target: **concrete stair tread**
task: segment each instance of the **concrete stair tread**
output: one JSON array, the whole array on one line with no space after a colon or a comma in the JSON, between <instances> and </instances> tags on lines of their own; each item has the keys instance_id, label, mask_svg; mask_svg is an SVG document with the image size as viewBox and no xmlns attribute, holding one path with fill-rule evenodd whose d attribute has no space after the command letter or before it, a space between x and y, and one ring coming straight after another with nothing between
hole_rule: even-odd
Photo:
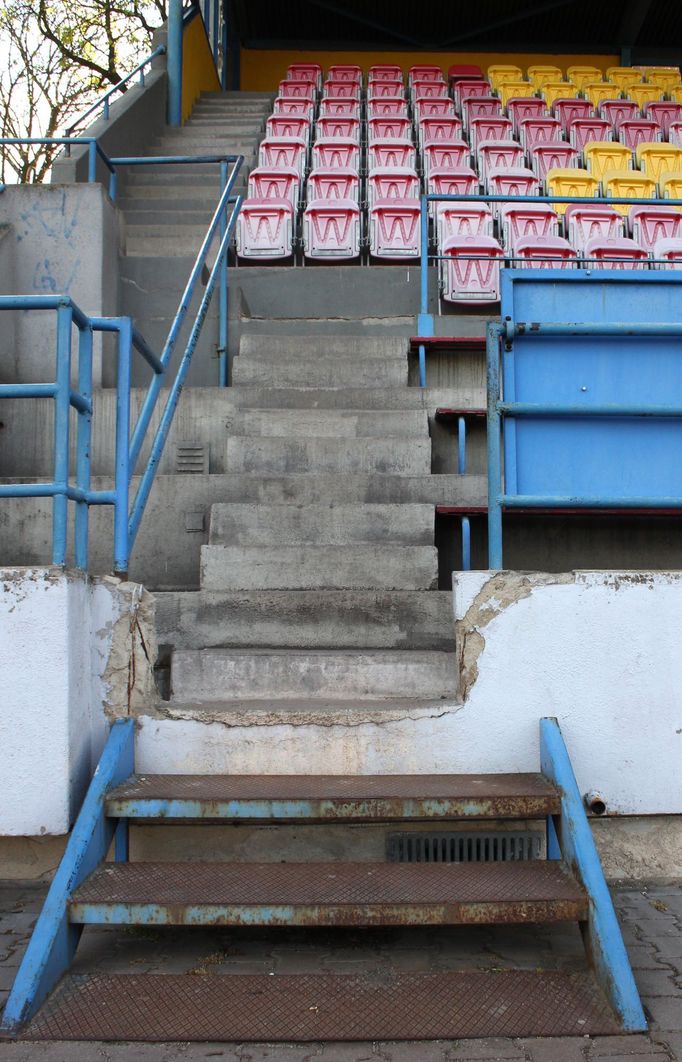
<instances>
[{"instance_id":1,"label":"concrete stair tread","mask_svg":"<svg viewBox=\"0 0 682 1062\"><path fill-rule=\"evenodd\" d=\"M418 920L420 925L459 925L560 922L585 919L588 905L587 895L559 861L536 860L502 863L422 864L322 862L304 863L134 862L102 865L75 891L69 902L69 921L78 924L237 925L356 926L401 925Z\"/></svg>"},{"instance_id":2,"label":"concrete stair tread","mask_svg":"<svg viewBox=\"0 0 682 1062\"><path fill-rule=\"evenodd\" d=\"M257 547L275 545L283 547L309 544L316 548L327 546L346 546L352 543L384 543L388 547L395 545L433 545L434 523L434 510L432 506L416 504L388 505L360 503L347 505L322 504L306 506L281 504L268 506L236 503L212 506L209 545Z\"/></svg>"},{"instance_id":3,"label":"concrete stair tread","mask_svg":"<svg viewBox=\"0 0 682 1062\"><path fill-rule=\"evenodd\" d=\"M331 1042L340 1041L451 1040L456 1038L612 1035L622 1031L590 973L537 970L469 970L461 972L405 973L387 979L362 973L287 975L98 975L65 978L50 1000L27 1027L23 1037L28 1040L79 1040L185 1042Z\"/></svg>"},{"instance_id":4,"label":"concrete stair tread","mask_svg":"<svg viewBox=\"0 0 682 1062\"><path fill-rule=\"evenodd\" d=\"M425 409L395 410L349 409L337 408L333 410L314 408L279 409L244 406L240 402L236 434L269 437L333 436L339 438L407 437L428 438L428 418Z\"/></svg>"},{"instance_id":5,"label":"concrete stair tread","mask_svg":"<svg viewBox=\"0 0 682 1062\"><path fill-rule=\"evenodd\" d=\"M384 474L400 473L429 475L431 471L431 442L429 438L408 437L404 438L321 436L284 437L239 435L230 435L226 443L226 466L231 471L241 471L257 475L278 472L283 474L313 472L333 474L372 472Z\"/></svg>"},{"instance_id":6,"label":"concrete stair tread","mask_svg":"<svg viewBox=\"0 0 682 1062\"><path fill-rule=\"evenodd\" d=\"M240 342L239 355L268 360L274 360L283 357L361 357L396 358L407 359L408 345L406 339L400 336L358 336L340 331L336 336L325 333L297 335L259 333L243 335Z\"/></svg>"},{"instance_id":7,"label":"concrete stair tread","mask_svg":"<svg viewBox=\"0 0 682 1062\"><path fill-rule=\"evenodd\" d=\"M275 726L315 727L381 725L407 718L437 717L443 713L443 700L432 697L367 696L335 697L297 696L225 699L223 695L216 699L189 699L189 692L186 697L175 698L159 707L157 712L169 721L198 721L204 724L217 722L228 728ZM454 696L447 699L449 704L455 700Z\"/></svg>"}]
</instances>

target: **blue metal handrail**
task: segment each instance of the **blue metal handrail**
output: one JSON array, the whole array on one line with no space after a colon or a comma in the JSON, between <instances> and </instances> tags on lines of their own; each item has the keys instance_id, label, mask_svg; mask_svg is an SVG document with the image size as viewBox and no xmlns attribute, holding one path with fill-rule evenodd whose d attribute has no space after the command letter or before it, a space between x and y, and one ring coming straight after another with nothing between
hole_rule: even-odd
<instances>
[{"instance_id":1,"label":"blue metal handrail","mask_svg":"<svg viewBox=\"0 0 682 1062\"><path fill-rule=\"evenodd\" d=\"M151 65L154 59L166 53L165 45L160 45L148 55L120 81L95 100L92 105L67 127L65 127L65 137L71 138L75 129L79 126L94 112L102 107L102 119L109 120L110 99L117 93L126 91L129 83L138 73L140 86L145 86L145 68Z\"/></svg>"},{"instance_id":2,"label":"blue metal handrail","mask_svg":"<svg viewBox=\"0 0 682 1062\"><path fill-rule=\"evenodd\" d=\"M76 503L74 560L76 568L88 568L88 521L90 504L114 505L114 573L127 576L129 560L183 387L218 278L221 282L219 343L222 386L229 382L227 339L227 252L243 198L232 193L244 156L163 157L109 159L91 138L76 138L87 143L93 156L101 153L115 177L117 166L166 162L170 164L201 161L220 164L222 193L192 268L161 355L155 355L128 317L103 318L86 315L69 296L0 296L0 310L38 311L57 310L56 379L54 383L0 384L0 398L52 398L55 403L54 449L54 473L52 482L0 484L0 497L53 497L52 562L57 565L66 564L69 501ZM112 491L91 491L90 452L92 410L92 337L94 332L112 332L118 335L118 363L116 409L115 482ZM219 232L219 244L196 317L169 391L132 506L129 499L131 483L181 331L213 243ZM134 350L144 359L154 373L136 423L131 424L131 371ZM77 412L76 484L69 483L70 408ZM75 325L79 332L77 387L71 388L72 330Z\"/></svg>"}]
</instances>

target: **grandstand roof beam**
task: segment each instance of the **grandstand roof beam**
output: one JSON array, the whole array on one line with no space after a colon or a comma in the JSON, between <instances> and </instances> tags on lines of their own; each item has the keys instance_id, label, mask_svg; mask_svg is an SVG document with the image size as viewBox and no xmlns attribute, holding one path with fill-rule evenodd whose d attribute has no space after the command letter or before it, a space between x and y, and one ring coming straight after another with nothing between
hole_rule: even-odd
<instances>
[{"instance_id":1,"label":"grandstand roof beam","mask_svg":"<svg viewBox=\"0 0 682 1062\"><path fill-rule=\"evenodd\" d=\"M414 37L414 36L400 33L392 26L349 10L342 5L326 0L307 0L311 5L341 16L349 20L379 31L394 39L418 48L425 48L429 43Z\"/></svg>"},{"instance_id":2,"label":"grandstand roof beam","mask_svg":"<svg viewBox=\"0 0 682 1062\"><path fill-rule=\"evenodd\" d=\"M479 24L478 26L463 33L459 33L440 43L440 47L447 47L509 25L526 20L555 9L566 6L575 0L548 0L548 2L519 10L503 18Z\"/></svg>"},{"instance_id":3,"label":"grandstand roof beam","mask_svg":"<svg viewBox=\"0 0 682 1062\"><path fill-rule=\"evenodd\" d=\"M652 5L652 0L629 0L624 8L617 33L616 40L621 47L635 45L647 15Z\"/></svg>"}]
</instances>

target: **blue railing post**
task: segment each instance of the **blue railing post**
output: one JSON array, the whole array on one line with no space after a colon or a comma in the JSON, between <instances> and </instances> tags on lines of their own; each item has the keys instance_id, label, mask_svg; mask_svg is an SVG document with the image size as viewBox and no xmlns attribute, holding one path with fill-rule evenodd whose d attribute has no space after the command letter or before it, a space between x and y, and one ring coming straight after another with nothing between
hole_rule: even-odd
<instances>
[{"instance_id":1,"label":"blue railing post","mask_svg":"<svg viewBox=\"0 0 682 1062\"><path fill-rule=\"evenodd\" d=\"M224 388L230 385L230 370L228 350L228 285L227 248L222 258L219 285L219 339L218 343L219 363L219 385ZM226 162L221 162L221 193L227 185L228 173ZM227 224L226 211L222 215L220 230L221 240L224 236Z\"/></svg>"},{"instance_id":2,"label":"blue railing post","mask_svg":"<svg viewBox=\"0 0 682 1062\"><path fill-rule=\"evenodd\" d=\"M168 125L173 126L182 126L182 91L183 69L183 21L182 0L169 0L168 21L167 67L168 83Z\"/></svg>"},{"instance_id":3,"label":"blue railing post","mask_svg":"<svg viewBox=\"0 0 682 1062\"><path fill-rule=\"evenodd\" d=\"M97 145L95 140L90 140L88 144L88 183L94 183L96 179Z\"/></svg>"},{"instance_id":4,"label":"blue railing post","mask_svg":"<svg viewBox=\"0 0 682 1062\"><path fill-rule=\"evenodd\" d=\"M428 311L428 257L429 237L428 214L428 200L426 196L422 196L420 206L420 310L417 321L417 331L419 336L431 337L434 333L433 318ZM419 375L420 387L426 387L426 352L424 344L419 344Z\"/></svg>"},{"instance_id":5,"label":"blue railing post","mask_svg":"<svg viewBox=\"0 0 682 1062\"><path fill-rule=\"evenodd\" d=\"M500 570L503 565L501 493L502 485L500 413L499 409L500 389L500 342L501 326L489 322L487 329L486 351L487 355L487 464L488 486L488 567L492 570Z\"/></svg>"},{"instance_id":6,"label":"blue railing post","mask_svg":"<svg viewBox=\"0 0 682 1062\"><path fill-rule=\"evenodd\" d=\"M58 306L57 315L56 390L54 421L54 479L56 491L53 501L53 539L52 560L54 565L64 565L66 561L68 521L69 438L70 434L70 379L73 312L70 303Z\"/></svg>"},{"instance_id":7,"label":"blue railing post","mask_svg":"<svg viewBox=\"0 0 682 1062\"><path fill-rule=\"evenodd\" d=\"M471 537L470 520L468 516L461 516L461 523L462 549L462 571L471 571Z\"/></svg>"},{"instance_id":8,"label":"blue railing post","mask_svg":"<svg viewBox=\"0 0 682 1062\"><path fill-rule=\"evenodd\" d=\"M132 339L132 323L130 318L120 318L118 332L118 356L115 476L114 551L114 572L125 579L128 573L129 551L128 516L130 476L130 406Z\"/></svg>"},{"instance_id":9,"label":"blue railing post","mask_svg":"<svg viewBox=\"0 0 682 1062\"><path fill-rule=\"evenodd\" d=\"M90 489L91 473L91 442L92 400L93 394L92 375L93 334L91 325L80 326L79 337L78 368L78 389L82 397L90 403L90 409L78 412L76 455L76 486L86 496ZM87 571L88 557L89 505L86 497L76 501L74 552L75 567Z\"/></svg>"}]
</instances>

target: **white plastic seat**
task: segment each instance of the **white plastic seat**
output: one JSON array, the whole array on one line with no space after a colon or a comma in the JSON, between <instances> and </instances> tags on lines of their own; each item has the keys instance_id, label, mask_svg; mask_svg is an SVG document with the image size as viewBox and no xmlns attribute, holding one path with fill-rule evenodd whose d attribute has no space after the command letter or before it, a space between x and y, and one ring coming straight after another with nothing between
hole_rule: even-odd
<instances>
[{"instance_id":1,"label":"white plastic seat","mask_svg":"<svg viewBox=\"0 0 682 1062\"><path fill-rule=\"evenodd\" d=\"M256 167L250 172L248 180L248 199L257 200L276 199L281 200L285 199L290 201L295 210L299 205L301 181L299 173L295 167L266 168Z\"/></svg>"},{"instance_id":2,"label":"white plastic seat","mask_svg":"<svg viewBox=\"0 0 682 1062\"><path fill-rule=\"evenodd\" d=\"M585 248L585 257L591 261L592 268L620 270L639 269L644 268L648 257L646 251L631 239L626 237L615 237L607 239L596 237L587 241Z\"/></svg>"},{"instance_id":3,"label":"white plastic seat","mask_svg":"<svg viewBox=\"0 0 682 1062\"><path fill-rule=\"evenodd\" d=\"M361 105L359 101L350 99L322 99L320 102L319 117L334 117L355 118L359 120L361 117Z\"/></svg>"},{"instance_id":4,"label":"white plastic seat","mask_svg":"<svg viewBox=\"0 0 682 1062\"><path fill-rule=\"evenodd\" d=\"M303 232L304 254L307 258L331 261L342 261L360 257L361 217L359 205L351 200L322 199L309 201L303 216Z\"/></svg>"},{"instance_id":5,"label":"white plastic seat","mask_svg":"<svg viewBox=\"0 0 682 1062\"><path fill-rule=\"evenodd\" d=\"M339 200L350 200L360 203L360 176L353 168L326 168L324 169L314 169L310 172L307 183L307 201L332 199Z\"/></svg>"},{"instance_id":6,"label":"white plastic seat","mask_svg":"<svg viewBox=\"0 0 682 1062\"><path fill-rule=\"evenodd\" d=\"M308 143L311 129L310 121L307 117L300 115L279 115L270 115L266 123L266 137L276 139L293 137L302 139Z\"/></svg>"},{"instance_id":7,"label":"white plastic seat","mask_svg":"<svg viewBox=\"0 0 682 1062\"><path fill-rule=\"evenodd\" d=\"M513 138L513 129L511 121L503 116L487 116L485 117L472 118L469 124L470 143L474 151L485 141L498 141Z\"/></svg>"},{"instance_id":8,"label":"white plastic seat","mask_svg":"<svg viewBox=\"0 0 682 1062\"><path fill-rule=\"evenodd\" d=\"M296 169L301 177L305 174L307 154L307 142L302 138L295 137L287 138L275 138L265 137L259 146L258 166L266 168L278 168L283 167Z\"/></svg>"},{"instance_id":9,"label":"white plastic seat","mask_svg":"<svg viewBox=\"0 0 682 1062\"><path fill-rule=\"evenodd\" d=\"M350 168L359 172L360 166L360 146L357 141L336 137L330 138L318 138L312 146L312 168Z\"/></svg>"},{"instance_id":10,"label":"white plastic seat","mask_svg":"<svg viewBox=\"0 0 682 1062\"><path fill-rule=\"evenodd\" d=\"M515 267L520 265L523 267L551 269L571 268L575 265L576 253L567 240L558 236L546 235L548 236L532 236L522 237L517 240L514 247L514 258L522 259L520 263L516 261L512 263Z\"/></svg>"},{"instance_id":11,"label":"white plastic seat","mask_svg":"<svg viewBox=\"0 0 682 1062\"><path fill-rule=\"evenodd\" d=\"M369 211L369 247L371 257L394 259L417 258L420 252L420 203L418 198L390 198L375 201Z\"/></svg>"},{"instance_id":12,"label":"white plastic seat","mask_svg":"<svg viewBox=\"0 0 682 1062\"><path fill-rule=\"evenodd\" d=\"M514 249L518 240L524 238L552 236L557 236L559 232L559 225L557 213L547 204L521 203L510 202L506 204L499 204L497 213L499 221L502 241L506 249Z\"/></svg>"},{"instance_id":13,"label":"white plastic seat","mask_svg":"<svg viewBox=\"0 0 682 1062\"><path fill-rule=\"evenodd\" d=\"M398 140L411 140L412 130L412 124L409 118L405 116L382 116L369 118L367 125L368 139L369 144L379 140L393 139Z\"/></svg>"},{"instance_id":14,"label":"white plastic seat","mask_svg":"<svg viewBox=\"0 0 682 1062\"><path fill-rule=\"evenodd\" d=\"M370 171L367 178L367 200L370 208L377 202L381 200L398 199L419 199L420 191L420 182L416 170L407 168L386 168L380 167Z\"/></svg>"},{"instance_id":15,"label":"white plastic seat","mask_svg":"<svg viewBox=\"0 0 682 1062\"><path fill-rule=\"evenodd\" d=\"M413 143L408 140L383 139L372 141L368 146L369 170L379 167L403 168L416 169L416 149Z\"/></svg>"},{"instance_id":16,"label":"white plastic seat","mask_svg":"<svg viewBox=\"0 0 682 1062\"><path fill-rule=\"evenodd\" d=\"M503 196L510 199L516 196L533 196L539 194L539 182L533 171L523 167L504 167L490 170L487 177L487 187L490 195ZM501 203L491 203L494 216L498 217Z\"/></svg>"},{"instance_id":17,"label":"white plastic seat","mask_svg":"<svg viewBox=\"0 0 682 1062\"><path fill-rule=\"evenodd\" d=\"M481 235L488 237L493 237L494 220L492 212L486 204L444 202L437 204L436 223L437 244L440 248L448 238L455 237L475 237Z\"/></svg>"},{"instance_id":18,"label":"white plastic seat","mask_svg":"<svg viewBox=\"0 0 682 1062\"><path fill-rule=\"evenodd\" d=\"M596 118L578 118L569 123L568 132L569 143L579 151L583 150L586 143L591 142L604 142L613 140L613 129L610 123L604 119Z\"/></svg>"},{"instance_id":19,"label":"white plastic seat","mask_svg":"<svg viewBox=\"0 0 682 1062\"><path fill-rule=\"evenodd\" d=\"M666 238L682 238L682 213L673 207L669 207L651 204L651 206L632 206L629 212L629 226L631 237L644 249L653 254L657 241Z\"/></svg>"},{"instance_id":20,"label":"white plastic seat","mask_svg":"<svg viewBox=\"0 0 682 1062\"><path fill-rule=\"evenodd\" d=\"M482 143L477 152L478 168L482 183L485 184L487 176L491 169L499 168L505 166L518 167L524 165L524 157L522 149L516 141L511 140L491 141Z\"/></svg>"},{"instance_id":21,"label":"white plastic seat","mask_svg":"<svg viewBox=\"0 0 682 1062\"><path fill-rule=\"evenodd\" d=\"M324 139L339 138L360 143L361 124L358 117L331 115L326 115L318 118L316 125L317 138Z\"/></svg>"},{"instance_id":22,"label":"white plastic seat","mask_svg":"<svg viewBox=\"0 0 682 1062\"><path fill-rule=\"evenodd\" d=\"M553 142L536 144L529 152L529 159L531 167L541 181L545 179L549 170L556 168L569 168L578 165L579 154L577 149L564 141L551 141Z\"/></svg>"},{"instance_id":23,"label":"white plastic seat","mask_svg":"<svg viewBox=\"0 0 682 1062\"><path fill-rule=\"evenodd\" d=\"M527 153L537 144L555 141L562 142L562 131L561 124L558 119L547 116L542 118L530 118L522 119L519 124L519 141Z\"/></svg>"},{"instance_id":24,"label":"white plastic seat","mask_svg":"<svg viewBox=\"0 0 682 1062\"><path fill-rule=\"evenodd\" d=\"M293 248L294 209L289 199L247 199L242 204L236 225L236 249L238 257L248 259L274 260L292 257Z\"/></svg>"},{"instance_id":25,"label":"white plastic seat","mask_svg":"<svg viewBox=\"0 0 682 1062\"><path fill-rule=\"evenodd\" d=\"M664 259L667 264L660 264L655 268L664 269L682 269L682 238L662 238L657 241L654 247L653 256L656 259Z\"/></svg>"},{"instance_id":26,"label":"white plastic seat","mask_svg":"<svg viewBox=\"0 0 682 1062\"><path fill-rule=\"evenodd\" d=\"M423 156L424 173L427 179L433 170L447 168L457 169L463 166L468 166L470 162L470 147L464 140L453 140L447 141L443 140L429 145L424 149Z\"/></svg>"},{"instance_id":27,"label":"white plastic seat","mask_svg":"<svg viewBox=\"0 0 682 1062\"><path fill-rule=\"evenodd\" d=\"M500 297L500 261L502 257L502 249L495 238L479 235L468 237L451 237L444 242L440 252L444 257L440 262L441 295L445 301L468 304L485 304L498 302Z\"/></svg>"},{"instance_id":28,"label":"white plastic seat","mask_svg":"<svg viewBox=\"0 0 682 1062\"><path fill-rule=\"evenodd\" d=\"M518 97L509 99L507 106L507 115L512 122L515 131L518 135L520 124L523 120L533 118L543 118L548 116L548 112L545 101L537 97Z\"/></svg>"},{"instance_id":29,"label":"white plastic seat","mask_svg":"<svg viewBox=\"0 0 682 1062\"><path fill-rule=\"evenodd\" d=\"M586 244L592 239L602 239L619 238L625 235L623 215L608 205L588 204L568 204L565 209L564 220L565 231L571 244L580 255L584 254Z\"/></svg>"},{"instance_id":30,"label":"white plastic seat","mask_svg":"<svg viewBox=\"0 0 682 1062\"><path fill-rule=\"evenodd\" d=\"M398 97L385 97L379 99L369 100L367 106L367 114L368 120L380 117L408 117L408 109L407 102L404 98Z\"/></svg>"}]
</instances>

